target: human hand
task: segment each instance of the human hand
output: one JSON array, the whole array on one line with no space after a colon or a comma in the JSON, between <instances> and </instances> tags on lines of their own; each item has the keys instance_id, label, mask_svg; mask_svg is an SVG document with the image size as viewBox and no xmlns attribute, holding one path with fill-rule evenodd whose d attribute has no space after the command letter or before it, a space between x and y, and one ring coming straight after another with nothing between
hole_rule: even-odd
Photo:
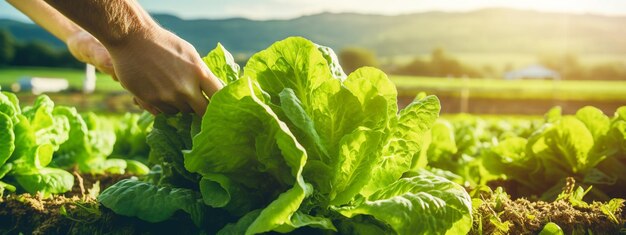
<instances>
[{"instance_id":1,"label":"human hand","mask_svg":"<svg viewBox=\"0 0 626 235\"><path fill-rule=\"evenodd\" d=\"M203 116L208 103L205 93L209 98L218 90L222 88L221 82L204 64L193 46L170 32L157 26L142 32L135 32L123 41L107 46L113 60L116 75L123 87L135 95L137 103L145 109L153 113L161 112L170 114L180 112L194 112Z\"/></svg>"},{"instance_id":2,"label":"human hand","mask_svg":"<svg viewBox=\"0 0 626 235\"><path fill-rule=\"evenodd\" d=\"M87 32L81 30L67 37L66 44L71 54L77 59L82 62L94 65L99 70L112 76L114 80L118 80L116 78L114 69L110 54L104 46L97 39Z\"/></svg>"}]
</instances>

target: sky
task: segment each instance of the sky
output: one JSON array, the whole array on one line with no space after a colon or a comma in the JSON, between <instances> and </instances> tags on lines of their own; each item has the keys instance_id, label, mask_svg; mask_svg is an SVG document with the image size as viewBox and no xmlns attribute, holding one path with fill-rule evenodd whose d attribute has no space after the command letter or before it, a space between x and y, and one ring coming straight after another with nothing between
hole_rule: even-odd
<instances>
[{"instance_id":1,"label":"sky","mask_svg":"<svg viewBox=\"0 0 626 235\"><path fill-rule=\"evenodd\" d=\"M350 12L391 15L430 11L467 11L484 8L501 7L536 10L551 12L587 13L607 15L621 15L626 16L626 0L431 0L427 1L421 0L139 0L140 4L151 13L166 13L173 14L185 19L202 18L224 18L241 17L253 19L283 19L324 12ZM27 18L4 1L0 1L0 18L6 18L27 21Z\"/></svg>"}]
</instances>

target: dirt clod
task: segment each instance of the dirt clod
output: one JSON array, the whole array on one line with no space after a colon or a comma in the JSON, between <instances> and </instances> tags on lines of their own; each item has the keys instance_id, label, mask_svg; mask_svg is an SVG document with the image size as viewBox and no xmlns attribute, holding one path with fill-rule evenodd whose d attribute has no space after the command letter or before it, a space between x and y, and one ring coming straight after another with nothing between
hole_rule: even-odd
<instances>
[{"instance_id":1,"label":"dirt clod","mask_svg":"<svg viewBox=\"0 0 626 235\"><path fill-rule=\"evenodd\" d=\"M606 203L598 202L593 202L588 204L588 206L576 206L564 199L557 200L553 202L537 201L532 201L522 198L511 200L509 196L505 194L493 193L484 193L480 195L482 202L474 211L474 228L470 234L538 234L548 222L556 223L567 234L571 234L575 232L585 232L590 231L594 234L618 234L626 221L626 214L623 210L623 205L616 211L612 214L617 218L618 224L611 220L608 215L603 212L601 206Z\"/></svg>"}]
</instances>

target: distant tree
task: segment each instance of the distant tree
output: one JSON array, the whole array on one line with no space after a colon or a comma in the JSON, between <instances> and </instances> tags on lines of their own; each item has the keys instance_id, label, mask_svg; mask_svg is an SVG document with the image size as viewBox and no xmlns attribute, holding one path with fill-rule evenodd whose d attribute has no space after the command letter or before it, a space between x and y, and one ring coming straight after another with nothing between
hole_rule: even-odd
<instances>
[{"instance_id":1,"label":"distant tree","mask_svg":"<svg viewBox=\"0 0 626 235\"><path fill-rule=\"evenodd\" d=\"M405 75L425 76L442 77L478 77L482 76L480 72L472 67L464 65L457 59L446 53L444 49L440 48L436 48L431 53L429 59L425 60L419 57L417 57L406 65L399 68L396 72L397 73Z\"/></svg>"},{"instance_id":2,"label":"distant tree","mask_svg":"<svg viewBox=\"0 0 626 235\"><path fill-rule=\"evenodd\" d=\"M431 64L434 76L453 76L457 77L464 76L471 76L465 73L463 66L457 59L450 56L446 53L444 49L440 48L437 48L431 52Z\"/></svg>"},{"instance_id":3,"label":"distant tree","mask_svg":"<svg viewBox=\"0 0 626 235\"><path fill-rule=\"evenodd\" d=\"M13 59L13 58L15 54L15 43L14 39L12 35L8 30L0 29L0 66L8 65Z\"/></svg>"},{"instance_id":4,"label":"distant tree","mask_svg":"<svg viewBox=\"0 0 626 235\"><path fill-rule=\"evenodd\" d=\"M405 75L426 76L433 76L434 72L432 70L431 63L418 57L417 57L407 64L397 69L396 73L398 74Z\"/></svg>"},{"instance_id":5,"label":"distant tree","mask_svg":"<svg viewBox=\"0 0 626 235\"><path fill-rule=\"evenodd\" d=\"M496 78L500 75L499 74L496 70L492 65L484 65L482 68L482 73L485 77L490 78Z\"/></svg>"},{"instance_id":6,"label":"distant tree","mask_svg":"<svg viewBox=\"0 0 626 235\"><path fill-rule=\"evenodd\" d=\"M50 45L40 41L33 41L17 46L15 52L15 56L11 64L17 66L37 66L56 67L60 64L59 61L59 53L53 49Z\"/></svg>"},{"instance_id":7,"label":"distant tree","mask_svg":"<svg viewBox=\"0 0 626 235\"><path fill-rule=\"evenodd\" d=\"M616 62L611 63L606 63L597 65L591 68L591 70L589 73L589 79L596 80L626 80L626 66L622 63Z\"/></svg>"},{"instance_id":8,"label":"distant tree","mask_svg":"<svg viewBox=\"0 0 626 235\"><path fill-rule=\"evenodd\" d=\"M352 47L344 48L339 54L339 59L340 63L346 74L350 73L361 67L366 66L378 67L378 62L375 55L372 51L362 48Z\"/></svg>"},{"instance_id":9,"label":"distant tree","mask_svg":"<svg viewBox=\"0 0 626 235\"><path fill-rule=\"evenodd\" d=\"M565 54L551 55L545 55L541 56L539 60L541 64L556 71L560 73L561 78L569 80L578 80L587 79L586 69L579 63L578 57L574 54L570 53Z\"/></svg>"},{"instance_id":10,"label":"distant tree","mask_svg":"<svg viewBox=\"0 0 626 235\"><path fill-rule=\"evenodd\" d=\"M65 51L58 52L57 59L56 67L73 68L84 68L85 64L84 63L77 60L68 50L63 50Z\"/></svg>"}]
</instances>

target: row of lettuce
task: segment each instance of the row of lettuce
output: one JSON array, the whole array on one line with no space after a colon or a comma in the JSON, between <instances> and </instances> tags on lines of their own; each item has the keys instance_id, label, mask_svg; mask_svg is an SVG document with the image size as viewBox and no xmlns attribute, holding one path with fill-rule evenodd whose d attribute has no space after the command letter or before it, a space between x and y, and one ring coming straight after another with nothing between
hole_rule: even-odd
<instances>
[{"instance_id":1,"label":"row of lettuce","mask_svg":"<svg viewBox=\"0 0 626 235\"><path fill-rule=\"evenodd\" d=\"M427 138L428 142L422 157L432 171L438 171L449 178L470 188L487 184L491 181L510 181L508 191L524 197L536 197L547 201L554 200L564 187L568 177L572 177L581 185L587 187L592 186L589 199L606 201L612 198L626 198L626 151L626 106L618 108L610 118L599 109L589 106L580 109L573 115L562 115L560 107L555 107L546 113L543 120L519 119L512 118L507 120L462 115L436 121Z\"/></svg>"},{"instance_id":2,"label":"row of lettuce","mask_svg":"<svg viewBox=\"0 0 626 235\"><path fill-rule=\"evenodd\" d=\"M57 106L45 95L39 96L32 106L21 107L15 93L1 92L0 100L0 196L6 191L27 192L33 194L39 193L46 197L71 191L74 183L74 171L83 174L125 173L146 174L149 169L141 161L133 160L133 156L147 156L148 150L145 138L152 124L152 116L148 115L129 114L123 117L114 118L98 116L92 113L79 114L74 107Z\"/></svg>"},{"instance_id":3,"label":"row of lettuce","mask_svg":"<svg viewBox=\"0 0 626 235\"><path fill-rule=\"evenodd\" d=\"M0 148L0 176L27 192L61 193L71 188L72 176L67 170L75 169L87 173L132 173L146 176L121 181L103 191L98 197L102 205L121 215L134 216L149 222L160 222L176 217L191 219L201 231L211 234L251 234L296 231L333 234L467 234L472 228L472 200L465 188L476 188L497 180L518 181L520 192L552 199L557 197L567 177L575 177L578 182L594 186L592 193L598 198L624 197L626 153L626 108L620 108L611 119L595 108L586 107L573 116L561 115L558 109L551 110L544 120L487 121L471 116L460 116L450 119L439 119L440 104L435 96L420 95L404 109L398 110L396 88L384 73L374 68L362 68L348 75L344 74L333 51L302 38L293 37L278 42L251 57L242 70L220 44L203 59L205 63L226 86L212 97L204 117L188 114L148 116L130 115L113 120L90 114L79 115L72 107L54 107L47 97L41 96L33 106L20 109L14 94L4 93L0 99L0 116L3 138L12 140ZM14 189L3 182L1 187Z\"/></svg>"},{"instance_id":4,"label":"row of lettuce","mask_svg":"<svg viewBox=\"0 0 626 235\"><path fill-rule=\"evenodd\" d=\"M572 234L615 233L625 226L619 215L624 205L626 192L626 107L619 107L610 118L599 109L587 106L580 109L573 115L563 115L559 106L548 111L543 117L483 117L464 114L444 117L437 120L425 137L424 147L414 167L427 169L436 174L447 178L464 186L473 197L474 225L471 234L483 234L486 225L491 227L490 233L508 234L512 225L519 222L509 218L501 217L499 211L504 210L503 202L511 198L530 198L548 202L564 200L578 210L591 212L594 206L602 211L601 219L607 221L608 227L596 227L602 231L594 231L587 225L570 226L566 232ZM549 234L564 234L557 223L548 223L544 229ZM494 213L479 213L480 206L490 208ZM498 186L504 187L506 192L501 188L491 191ZM590 204L591 200L603 202ZM537 221L544 224L549 221ZM574 181L578 187L574 188Z\"/></svg>"}]
</instances>

